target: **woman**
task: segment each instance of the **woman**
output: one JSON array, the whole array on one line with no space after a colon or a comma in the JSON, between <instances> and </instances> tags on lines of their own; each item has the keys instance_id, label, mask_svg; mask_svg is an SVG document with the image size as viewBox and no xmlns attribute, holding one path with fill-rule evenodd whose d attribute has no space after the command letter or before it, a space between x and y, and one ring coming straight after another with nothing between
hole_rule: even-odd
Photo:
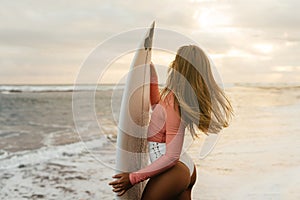
<instances>
[{"instance_id":1,"label":"woman","mask_svg":"<svg viewBox=\"0 0 300 200\"><path fill-rule=\"evenodd\" d=\"M149 146L149 154L152 163L144 168L135 172L118 174L113 177L118 179L108 184L113 186L113 191L122 195L135 184L150 178L143 192L142 199L144 200L191 199L191 192L196 180L196 168L191 158L184 152L181 153L184 139L185 128L188 128L193 137L199 137L196 133L195 126L204 133L217 133L223 128L229 126L229 121L233 113L231 105L224 93L218 86L215 81L212 73L209 60L202 49L194 45L190 45L180 47L174 60L170 65L166 87L159 94L157 75L153 64L150 65L151 69L150 99L153 111L149 125L147 138Z\"/></svg>"}]
</instances>

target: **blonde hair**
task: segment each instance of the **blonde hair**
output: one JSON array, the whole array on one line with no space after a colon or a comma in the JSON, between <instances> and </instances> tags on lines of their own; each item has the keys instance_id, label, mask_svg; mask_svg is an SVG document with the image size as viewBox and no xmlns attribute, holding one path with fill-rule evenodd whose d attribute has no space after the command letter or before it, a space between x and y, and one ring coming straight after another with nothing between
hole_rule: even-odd
<instances>
[{"instance_id":1,"label":"blonde hair","mask_svg":"<svg viewBox=\"0 0 300 200\"><path fill-rule=\"evenodd\" d=\"M228 126L233 113L233 109L223 90L218 86L212 74L210 62L203 50L194 45L189 45L180 47L174 61L170 64L170 68L168 70L168 76L166 84L161 93L161 99L165 98L170 91L174 92L175 104L179 106L181 118L186 124L194 139L198 135L195 130L194 125L204 133L206 134L211 133L219 133L223 128Z\"/></svg>"}]
</instances>

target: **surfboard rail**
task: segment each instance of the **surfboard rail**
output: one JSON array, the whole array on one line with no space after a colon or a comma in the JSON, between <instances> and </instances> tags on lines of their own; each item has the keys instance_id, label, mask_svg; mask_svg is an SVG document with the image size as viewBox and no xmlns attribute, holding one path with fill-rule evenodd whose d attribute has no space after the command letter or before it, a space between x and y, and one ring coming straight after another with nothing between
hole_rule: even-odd
<instances>
[{"instance_id":1,"label":"surfboard rail","mask_svg":"<svg viewBox=\"0 0 300 200\"><path fill-rule=\"evenodd\" d=\"M155 22L153 22L135 53L135 55L130 67L124 89L121 106L119 119L117 139L116 168L118 173L136 171L148 165L147 138L147 131L149 122L150 100L150 66L152 51L152 45ZM121 200L127 200L140 199L146 183L146 181L134 186L121 196L116 196L116 199Z\"/></svg>"}]
</instances>

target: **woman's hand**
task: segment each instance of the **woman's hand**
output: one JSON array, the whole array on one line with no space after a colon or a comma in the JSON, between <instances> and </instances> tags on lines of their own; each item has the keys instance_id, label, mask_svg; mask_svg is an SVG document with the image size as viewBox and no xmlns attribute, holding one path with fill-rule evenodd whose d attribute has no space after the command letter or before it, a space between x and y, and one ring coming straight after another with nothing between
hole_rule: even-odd
<instances>
[{"instance_id":1,"label":"woman's hand","mask_svg":"<svg viewBox=\"0 0 300 200\"><path fill-rule=\"evenodd\" d=\"M117 174L112 177L112 178L116 178L119 179L109 183L109 185L112 185L113 189L114 187L113 192L119 193L118 194L118 196L122 196L125 192L133 186L130 181L129 177L129 173L120 173L122 174Z\"/></svg>"}]
</instances>

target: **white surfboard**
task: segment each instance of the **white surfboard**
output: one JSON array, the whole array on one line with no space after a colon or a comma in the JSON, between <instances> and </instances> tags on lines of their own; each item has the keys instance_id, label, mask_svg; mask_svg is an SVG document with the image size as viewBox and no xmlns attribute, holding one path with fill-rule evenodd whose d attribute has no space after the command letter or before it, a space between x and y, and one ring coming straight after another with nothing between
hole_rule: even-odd
<instances>
[{"instance_id":1,"label":"white surfboard","mask_svg":"<svg viewBox=\"0 0 300 200\"><path fill-rule=\"evenodd\" d=\"M116 164L117 173L136 171L148 165L147 142L147 132L149 121L150 99L150 72L151 52L153 35L155 22L154 21L143 39L139 47L136 51L127 78L121 104L118 128ZM137 184L120 197L117 196L117 199L124 200L131 200L140 199L146 182Z\"/></svg>"}]
</instances>

